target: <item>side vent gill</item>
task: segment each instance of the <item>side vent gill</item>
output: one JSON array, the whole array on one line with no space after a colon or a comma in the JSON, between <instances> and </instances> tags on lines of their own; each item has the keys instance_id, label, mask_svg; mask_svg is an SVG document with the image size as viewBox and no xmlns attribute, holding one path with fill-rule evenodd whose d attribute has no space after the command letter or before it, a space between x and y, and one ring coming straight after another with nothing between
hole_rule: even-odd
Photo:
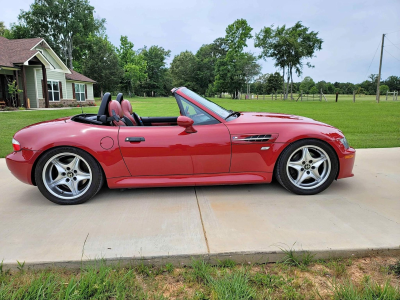
<instances>
[{"instance_id":1,"label":"side vent gill","mask_svg":"<svg viewBox=\"0 0 400 300\"><path fill-rule=\"evenodd\" d=\"M254 136L250 136L243 138L234 138L235 141L239 141L256 142L266 142L270 140L271 139L271 135L252 135Z\"/></svg>"}]
</instances>

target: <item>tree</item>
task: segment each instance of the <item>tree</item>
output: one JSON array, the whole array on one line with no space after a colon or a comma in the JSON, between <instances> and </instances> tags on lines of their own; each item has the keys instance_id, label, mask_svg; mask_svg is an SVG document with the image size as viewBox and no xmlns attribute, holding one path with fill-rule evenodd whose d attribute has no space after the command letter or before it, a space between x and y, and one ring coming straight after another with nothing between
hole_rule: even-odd
<instances>
[{"instance_id":1,"label":"tree","mask_svg":"<svg viewBox=\"0 0 400 300\"><path fill-rule=\"evenodd\" d=\"M309 93L314 95L319 93L317 87L314 85L309 91Z\"/></svg>"},{"instance_id":2,"label":"tree","mask_svg":"<svg viewBox=\"0 0 400 300\"><path fill-rule=\"evenodd\" d=\"M170 55L170 50L166 50L162 47L154 45L149 48L145 47L141 51L147 64L146 68L147 78L145 81L140 84L140 92L149 95L170 95L170 91L172 88L172 80L171 76L166 67L166 60Z\"/></svg>"},{"instance_id":3,"label":"tree","mask_svg":"<svg viewBox=\"0 0 400 300\"><path fill-rule=\"evenodd\" d=\"M7 30L6 26L5 26L3 21L0 21L0 36L5 36Z\"/></svg>"},{"instance_id":4,"label":"tree","mask_svg":"<svg viewBox=\"0 0 400 300\"><path fill-rule=\"evenodd\" d=\"M388 86L391 91L399 91L400 89L400 76L389 76L383 83Z\"/></svg>"},{"instance_id":5,"label":"tree","mask_svg":"<svg viewBox=\"0 0 400 300\"><path fill-rule=\"evenodd\" d=\"M175 56L170 66L170 70L173 81L174 86L178 87L179 86L184 86L197 92L196 72L197 74L197 58L191 51L185 51Z\"/></svg>"},{"instance_id":6,"label":"tree","mask_svg":"<svg viewBox=\"0 0 400 300\"><path fill-rule=\"evenodd\" d=\"M195 55L197 60L196 74L195 74L197 86L197 93L204 95L209 95L213 93L213 84L215 80L215 72L217 61L221 59L224 59L228 50L226 42L224 38L217 38L214 42L210 44L202 45Z\"/></svg>"},{"instance_id":7,"label":"tree","mask_svg":"<svg viewBox=\"0 0 400 300\"><path fill-rule=\"evenodd\" d=\"M276 93L281 92L282 85L284 81L282 76L281 76L279 72L274 72L276 73L271 74L267 79L265 91L268 94Z\"/></svg>"},{"instance_id":8,"label":"tree","mask_svg":"<svg viewBox=\"0 0 400 300\"><path fill-rule=\"evenodd\" d=\"M105 19L95 19L93 15L94 11L94 7L90 5L88 0L35 0L28 11L22 10L18 17L18 23L11 26L11 33L14 38L27 38L40 37L44 38L58 55L63 58L67 65L72 69L74 57L81 58L88 45L87 40L90 35L94 34L98 34L104 31ZM78 66L83 61L79 61Z\"/></svg>"},{"instance_id":9,"label":"tree","mask_svg":"<svg viewBox=\"0 0 400 300\"><path fill-rule=\"evenodd\" d=\"M250 93L250 83L254 80L255 76L259 75L261 71L261 67L256 61L256 57L252 54L249 53L245 56L245 60L243 60L243 70L245 81L247 84L247 93L248 97Z\"/></svg>"},{"instance_id":10,"label":"tree","mask_svg":"<svg viewBox=\"0 0 400 300\"><path fill-rule=\"evenodd\" d=\"M389 87L386 85L380 85L379 90L381 95L385 95L388 91L389 93Z\"/></svg>"},{"instance_id":11,"label":"tree","mask_svg":"<svg viewBox=\"0 0 400 300\"><path fill-rule=\"evenodd\" d=\"M86 52L86 58L84 61L82 68L84 74L97 82L97 83L94 87L100 94L102 98L104 91L115 91L123 75L123 70L120 66L115 48L108 40L107 37L91 36L88 40L88 48Z\"/></svg>"},{"instance_id":12,"label":"tree","mask_svg":"<svg viewBox=\"0 0 400 300\"><path fill-rule=\"evenodd\" d=\"M304 78L300 85L300 89L303 93L308 94L313 86L315 86L315 84L312 78L308 76Z\"/></svg>"},{"instance_id":13,"label":"tree","mask_svg":"<svg viewBox=\"0 0 400 300\"><path fill-rule=\"evenodd\" d=\"M120 65L124 72L123 78L121 84L123 91L128 93L130 96L139 83L147 78L146 67L147 69L147 64L144 57L143 53L137 53L133 50L134 44L128 40L127 36L121 36L120 41L120 46L117 50Z\"/></svg>"},{"instance_id":14,"label":"tree","mask_svg":"<svg viewBox=\"0 0 400 300\"><path fill-rule=\"evenodd\" d=\"M249 53L244 53L243 50L247 45L247 40L252 37L251 33L252 29L244 19L239 19L226 27L226 34L224 39L226 42L228 49L225 57L217 61L216 65L215 74L216 76L214 86L216 91L221 92L230 92L233 98L237 97L240 90L246 80L246 75L244 72L244 68L250 64L252 60Z\"/></svg>"},{"instance_id":15,"label":"tree","mask_svg":"<svg viewBox=\"0 0 400 300\"><path fill-rule=\"evenodd\" d=\"M262 49L260 56L260 58L266 59L270 57L274 59L276 67L282 68L283 76L285 78L285 69L287 72L287 81L285 94L284 98L287 98L290 79L291 92L292 94L293 84L293 69L299 77L301 75L304 64L305 64L309 67L314 67L308 62L304 63L304 58L305 59L313 57L315 52L322 49L322 39L318 38L318 33L310 30L299 22L298 22L292 27L288 28L284 25L275 29L273 25L269 27L265 27L256 35L255 42L255 47L258 47ZM285 90L285 86L283 84L283 90Z\"/></svg>"}]
</instances>

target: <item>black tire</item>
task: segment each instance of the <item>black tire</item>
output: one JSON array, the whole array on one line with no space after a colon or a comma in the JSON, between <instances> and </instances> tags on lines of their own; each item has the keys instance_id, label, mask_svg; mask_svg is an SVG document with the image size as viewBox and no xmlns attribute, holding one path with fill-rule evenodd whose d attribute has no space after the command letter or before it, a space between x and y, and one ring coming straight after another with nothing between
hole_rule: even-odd
<instances>
[{"instance_id":1,"label":"black tire","mask_svg":"<svg viewBox=\"0 0 400 300\"><path fill-rule=\"evenodd\" d=\"M314 139L304 139L290 144L281 154L278 160L275 171L275 177L282 186L293 193L301 195L312 195L320 193L330 186L338 173L339 165L336 153L331 146L323 141ZM306 179L310 181L310 182L308 187L300 187L301 184L295 184L294 181L296 181L294 177L300 174L298 170L293 170L287 167L289 159L299 155L299 149L310 147L311 153L318 153L312 151L315 149L322 149L325 153L323 154L329 158L326 163L323 163L322 169L326 167L324 180L318 181L313 178ZM305 169L303 168L300 170L310 173L311 169ZM312 168L311 164L307 164L307 168ZM295 163L300 162L296 160ZM328 169L328 162L330 167ZM314 183L315 187L312 187ZM315 146L315 148L311 147Z\"/></svg>"},{"instance_id":2,"label":"black tire","mask_svg":"<svg viewBox=\"0 0 400 300\"><path fill-rule=\"evenodd\" d=\"M89 154L81 149L70 147L59 147L48 151L42 156L40 158L36 166L34 174L38 189L48 199L56 204L65 205L72 205L84 203L89 200L97 194L103 185L105 180L101 167L97 161ZM50 192L44 181L44 169L48 162L58 155L62 155L65 154L70 154L79 156L84 162L86 167L90 168L89 172L91 173L91 178L81 195L77 195L75 199L64 199L57 196L55 192ZM66 179L71 181L72 179Z\"/></svg>"}]
</instances>

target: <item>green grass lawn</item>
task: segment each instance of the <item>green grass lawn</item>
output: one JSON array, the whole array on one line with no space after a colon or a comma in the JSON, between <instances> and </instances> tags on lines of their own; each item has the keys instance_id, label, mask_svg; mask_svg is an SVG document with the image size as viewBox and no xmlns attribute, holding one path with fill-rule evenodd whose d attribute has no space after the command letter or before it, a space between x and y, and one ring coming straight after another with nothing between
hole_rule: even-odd
<instances>
[{"instance_id":1,"label":"green grass lawn","mask_svg":"<svg viewBox=\"0 0 400 300\"><path fill-rule=\"evenodd\" d=\"M374 96L367 96L357 97L355 103L352 102L352 96L339 95L339 101L334 103L334 95L327 95L328 102L322 101L305 101L301 102L276 100L271 101L269 95L264 101L260 95L258 100L211 99L225 108L240 111L252 111L275 112L294 114L309 117L336 127L343 131L352 147L360 148L400 147L400 101L384 101L385 97L381 97L381 103L377 104ZM11 140L16 131L28 125L38 122L66 116L72 116L82 111L78 108L63 110L0 112L0 122L1 126L0 139L0 157L4 157L12 151ZM162 98L142 98L138 97L130 99L135 112L142 116L179 116L179 111L174 97ZM97 113L98 107L84 107L84 113ZM97 100L97 105L101 102Z\"/></svg>"},{"instance_id":2,"label":"green grass lawn","mask_svg":"<svg viewBox=\"0 0 400 300\"><path fill-rule=\"evenodd\" d=\"M100 299L109 300L113 299L162 300L172 299L213 300L223 300L294 299L298 300L315 299L350 300L373 299L400 300L399 279L400 260L395 257L373 257L311 261L305 258L313 258L310 254L301 255L289 254L279 263L274 264L238 265L232 260L221 260L218 265L211 265L203 261L193 260L190 266L176 268L170 263L158 267L135 263L125 267L97 262L97 266L84 267L80 270L70 270L63 268L49 268L45 270L26 269L21 262L18 271L11 272L5 268L0 269L0 299L8 300L43 299Z\"/></svg>"}]
</instances>

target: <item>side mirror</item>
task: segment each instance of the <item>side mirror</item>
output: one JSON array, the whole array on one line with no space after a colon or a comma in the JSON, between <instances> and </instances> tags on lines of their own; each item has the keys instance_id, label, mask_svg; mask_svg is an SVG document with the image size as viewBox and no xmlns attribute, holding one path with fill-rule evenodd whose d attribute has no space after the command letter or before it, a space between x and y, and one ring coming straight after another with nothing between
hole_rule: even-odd
<instances>
[{"instance_id":1,"label":"side mirror","mask_svg":"<svg viewBox=\"0 0 400 300\"><path fill-rule=\"evenodd\" d=\"M190 118L185 116L179 116L177 120L177 124L180 126L185 128L185 132L188 133L195 133L198 131L193 128L194 121Z\"/></svg>"}]
</instances>

